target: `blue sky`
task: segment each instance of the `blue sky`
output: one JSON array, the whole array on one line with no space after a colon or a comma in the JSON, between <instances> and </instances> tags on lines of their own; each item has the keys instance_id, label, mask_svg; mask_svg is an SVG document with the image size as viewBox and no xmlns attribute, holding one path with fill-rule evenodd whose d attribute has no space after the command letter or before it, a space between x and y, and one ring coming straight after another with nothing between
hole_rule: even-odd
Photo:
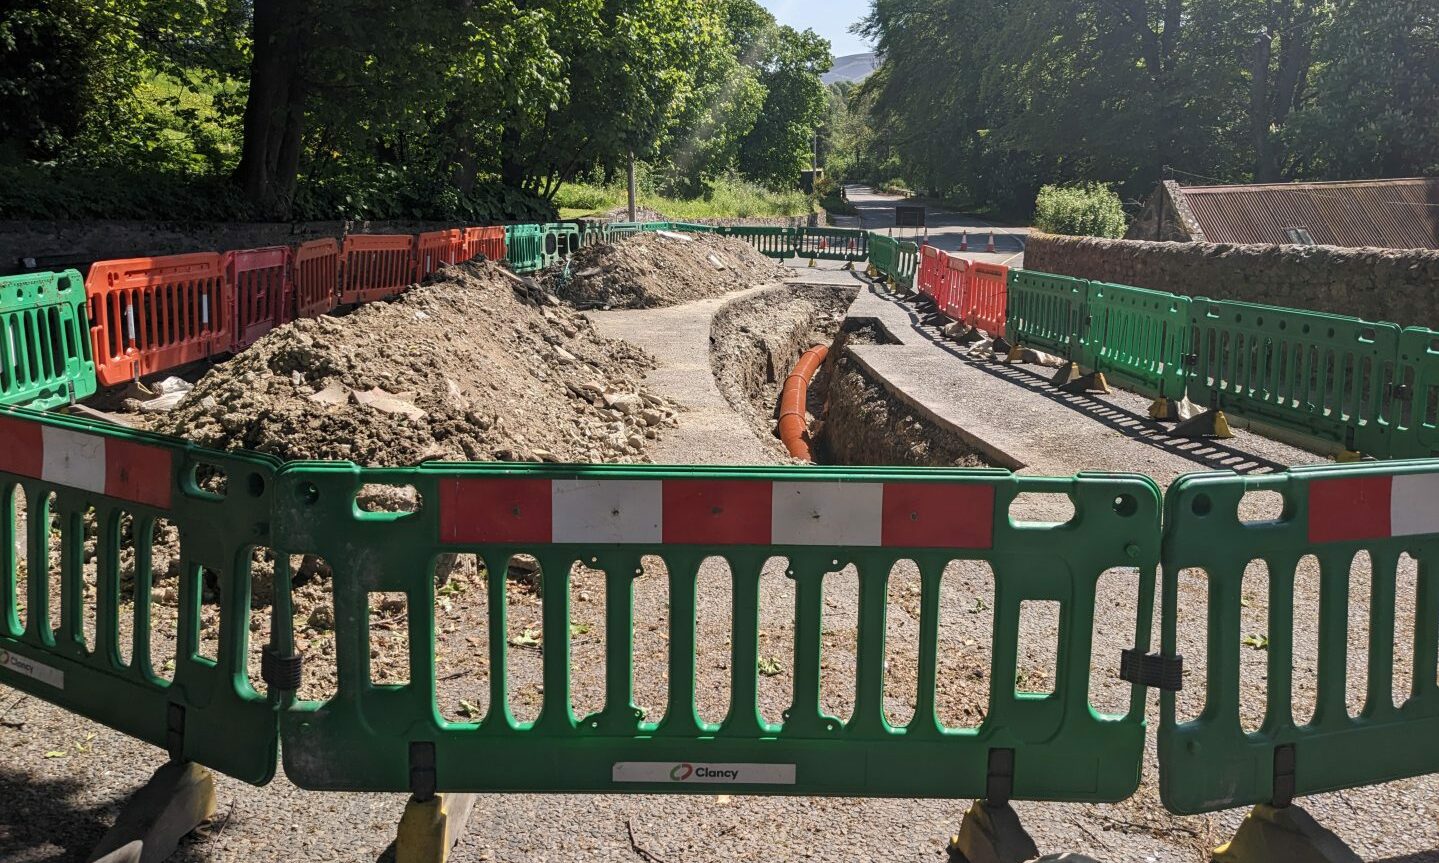
<instances>
[{"instance_id":1,"label":"blue sky","mask_svg":"<svg viewBox=\"0 0 1439 863\"><path fill-rule=\"evenodd\" d=\"M866 15L870 5L869 0L760 0L761 4L771 11L781 23L789 25L801 30L810 28L831 41L835 56L841 56L866 52L872 50L860 38L848 32L849 26Z\"/></svg>"}]
</instances>

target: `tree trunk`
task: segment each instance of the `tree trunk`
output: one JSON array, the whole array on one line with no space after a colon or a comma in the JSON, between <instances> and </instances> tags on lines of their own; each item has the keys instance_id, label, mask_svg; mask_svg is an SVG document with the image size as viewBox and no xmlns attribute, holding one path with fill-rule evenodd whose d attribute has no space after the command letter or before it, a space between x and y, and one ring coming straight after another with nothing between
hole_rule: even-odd
<instances>
[{"instance_id":1,"label":"tree trunk","mask_svg":"<svg viewBox=\"0 0 1439 863\"><path fill-rule=\"evenodd\" d=\"M235 177L245 196L264 218L288 219L295 190L301 156L306 91L302 71L305 47L303 4L284 0L254 0L253 56L249 92L243 119L242 153Z\"/></svg>"},{"instance_id":2,"label":"tree trunk","mask_svg":"<svg viewBox=\"0 0 1439 863\"><path fill-rule=\"evenodd\" d=\"M1266 30L1257 35L1254 45L1251 69L1251 93L1250 118L1254 151L1253 173L1255 182L1269 182L1277 179L1271 156L1271 113L1269 87L1269 70L1272 53L1272 35Z\"/></svg>"}]
</instances>

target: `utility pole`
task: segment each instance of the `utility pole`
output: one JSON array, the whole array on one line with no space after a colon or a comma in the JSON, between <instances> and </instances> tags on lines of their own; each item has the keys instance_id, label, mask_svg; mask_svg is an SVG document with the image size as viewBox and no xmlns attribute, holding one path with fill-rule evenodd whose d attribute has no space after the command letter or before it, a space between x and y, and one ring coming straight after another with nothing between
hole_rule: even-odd
<instances>
[{"instance_id":1,"label":"utility pole","mask_svg":"<svg viewBox=\"0 0 1439 863\"><path fill-rule=\"evenodd\" d=\"M628 215L630 223L637 222L637 195L635 158L633 148L629 151L628 170Z\"/></svg>"}]
</instances>

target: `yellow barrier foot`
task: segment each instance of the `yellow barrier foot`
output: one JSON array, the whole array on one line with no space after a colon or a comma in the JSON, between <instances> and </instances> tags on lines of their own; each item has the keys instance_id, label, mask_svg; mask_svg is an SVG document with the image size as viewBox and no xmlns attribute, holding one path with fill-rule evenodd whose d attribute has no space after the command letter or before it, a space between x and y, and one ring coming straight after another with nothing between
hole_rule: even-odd
<instances>
[{"instance_id":1,"label":"yellow barrier foot","mask_svg":"<svg viewBox=\"0 0 1439 863\"><path fill-rule=\"evenodd\" d=\"M1361 858L1334 834L1315 821L1307 812L1294 805L1281 808L1261 804L1255 807L1245 818L1232 841L1216 849L1213 854L1214 863L1361 863Z\"/></svg>"},{"instance_id":2,"label":"yellow barrier foot","mask_svg":"<svg viewBox=\"0 0 1439 863\"><path fill-rule=\"evenodd\" d=\"M396 843L395 863L446 863L450 858L450 851L463 834L473 811L477 795L466 793L442 793L423 801L412 798L407 804L399 825Z\"/></svg>"},{"instance_id":3,"label":"yellow barrier foot","mask_svg":"<svg viewBox=\"0 0 1439 863\"><path fill-rule=\"evenodd\" d=\"M1199 409L1186 397L1173 402L1165 397L1160 397L1149 407L1149 416L1154 420L1185 421L1192 419L1200 413Z\"/></svg>"},{"instance_id":4,"label":"yellow barrier foot","mask_svg":"<svg viewBox=\"0 0 1439 863\"><path fill-rule=\"evenodd\" d=\"M1060 367L1058 372L1051 378L1051 384L1058 388L1064 388L1072 386L1082 377L1077 363L1070 362Z\"/></svg>"},{"instance_id":5,"label":"yellow barrier foot","mask_svg":"<svg viewBox=\"0 0 1439 863\"><path fill-rule=\"evenodd\" d=\"M182 839L212 818L216 810L213 775L205 768L190 762L171 762L158 769L150 780L125 803L113 827L105 834L87 859L91 863L158 863L173 854Z\"/></svg>"},{"instance_id":6,"label":"yellow barrier foot","mask_svg":"<svg viewBox=\"0 0 1439 863\"><path fill-rule=\"evenodd\" d=\"M1019 345L1009 346L1005 362L1013 364L1021 361L1023 357L1023 350Z\"/></svg>"},{"instance_id":7,"label":"yellow barrier foot","mask_svg":"<svg viewBox=\"0 0 1439 863\"><path fill-rule=\"evenodd\" d=\"M810 257L808 267L811 268L817 268L817 262L815 257Z\"/></svg>"},{"instance_id":8,"label":"yellow barrier foot","mask_svg":"<svg viewBox=\"0 0 1439 863\"><path fill-rule=\"evenodd\" d=\"M1362 453L1350 450L1346 450L1334 456L1337 463L1346 464L1356 463L1365 460Z\"/></svg>"},{"instance_id":9,"label":"yellow barrier foot","mask_svg":"<svg viewBox=\"0 0 1439 863\"><path fill-rule=\"evenodd\" d=\"M847 261L841 269L845 271L853 272L856 269L853 261Z\"/></svg>"},{"instance_id":10,"label":"yellow barrier foot","mask_svg":"<svg viewBox=\"0 0 1439 863\"><path fill-rule=\"evenodd\" d=\"M1213 437L1219 439L1230 439L1234 437L1226 416L1223 411L1211 410L1202 413L1176 426L1173 430L1174 437Z\"/></svg>"},{"instance_id":11,"label":"yellow barrier foot","mask_svg":"<svg viewBox=\"0 0 1439 863\"><path fill-rule=\"evenodd\" d=\"M1099 372L1091 372L1082 375L1066 384L1061 385L1062 389L1071 392L1102 394L1108 395L1112 392L1103 373Z\"/></svg>"},{"instance_id":12,"label":"yellow barrier foot","mask_svg":"<svg viewBox=\"0 0 1439 863\"><path fill-rule=\"evenodd\" d=\"M950 860L968 863L1022 863L1039 856L1035 842L1024 829L1013 809L1007 804L992 804L981 800L975 802L963 819L960 832L951 838L948 848Z\"/></svg>"}]
</instances>

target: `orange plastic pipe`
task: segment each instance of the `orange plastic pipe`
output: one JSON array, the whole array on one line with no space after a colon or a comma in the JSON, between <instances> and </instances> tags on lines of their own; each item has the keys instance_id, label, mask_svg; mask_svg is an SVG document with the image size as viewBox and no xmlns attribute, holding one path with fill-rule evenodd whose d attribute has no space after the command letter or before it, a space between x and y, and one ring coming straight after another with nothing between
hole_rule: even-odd
<instances>
[{"instance_id":1,"label":"orange plastic pipe","mask_svg":"<svg viewBox=\"0 0 1439 863\"><path fill-rule=\"evenodd\" d=\"M802 355L794 369L787 378L782 391L780 402L779 437L791 455L806 461L813 461L808 439L807 404L809 386L818 370L827 359L828 347L821 345L811 348Z\"/></svg>"}]
</instances>

